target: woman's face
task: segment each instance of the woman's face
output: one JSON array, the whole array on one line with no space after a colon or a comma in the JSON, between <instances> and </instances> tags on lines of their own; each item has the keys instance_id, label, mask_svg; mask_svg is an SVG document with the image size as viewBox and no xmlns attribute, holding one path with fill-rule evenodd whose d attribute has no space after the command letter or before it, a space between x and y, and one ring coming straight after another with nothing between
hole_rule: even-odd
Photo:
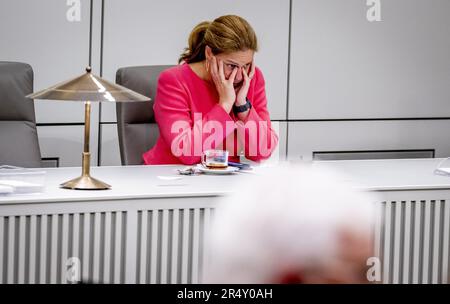
<instances>
[{"instance_id":1,"label":"woman's face","mask_svg":"<svg viewBox=\"0 0 450 304\"><path fill-rule=\"evenodd\" d=\"M253 62L254 52L253 50L247 50L243 51L238 51L230 53L223 53L215 55L215 57L223 62L224 66L224 75L227 80L230 76L234 68L238 69L235 79L234 84L235 87L239 87L242 83L243 79L243 71L245 68L247 75L250 73L252 62ZM207 61L212 56L213 56L211 51L208 55L208 50L207 53Z\"/></svg>"}]
</instances>

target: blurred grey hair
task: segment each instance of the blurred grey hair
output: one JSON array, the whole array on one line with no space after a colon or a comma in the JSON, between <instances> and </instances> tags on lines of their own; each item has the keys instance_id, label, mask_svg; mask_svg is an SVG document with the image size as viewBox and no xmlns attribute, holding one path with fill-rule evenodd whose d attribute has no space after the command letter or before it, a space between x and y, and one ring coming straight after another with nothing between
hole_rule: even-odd
<instances>
[{"instance_id":1,"label":"blurred grey hair","mask_svg":"<svg viewBox=\"0 0 450 304\"><path fill-rule=\"evenodd\" d=\"M233 195L225 198L220 202L212 229L207 240L209 250L205 278L205 283L270 283L271 278L276 277L278 271L288 268L300 269L313 264L319 267L336 253L337 247L338 232L341 228L370 237L372 232L375 212L374 203L377 199L374 195L361 190L355 185L343 182L344 178L334 172L302 165L292 166L288 165L267 169L265 173L258 176L252 176L247 181L239 182L239 190Z\"/></svg>"}]
</instances>

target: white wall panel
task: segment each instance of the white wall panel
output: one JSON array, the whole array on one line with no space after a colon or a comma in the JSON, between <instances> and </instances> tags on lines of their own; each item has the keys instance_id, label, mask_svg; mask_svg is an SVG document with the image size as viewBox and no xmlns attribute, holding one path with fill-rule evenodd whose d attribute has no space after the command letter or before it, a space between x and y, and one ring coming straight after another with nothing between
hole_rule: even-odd
<instances>
[{"instance_id":1,"label":"white wall panel","mask_svg":"<svg viewBox=\"0 0 450 304\"><path fill-rule=\"evenodd\" d=\"M59 167L81 167L82 162L81 159L83 150L84 136L84 130L83 126L72 126L40 126L37 128L38 132L41 154L43 158L59 158ZM97 166L98 144L98 123L92 123L91 128L90 146L91 158L91 166Z\"/></svg>"},{"instance_id":2,"label":"white wall panel","mask_svg":"<svg viewBox=\"0 0 450 304\"><path fill-rule=\"evenodd\" d=\"M257 64L262 70L266 78L269 109L272 119L286 119L287 77L289 13L289 1L251 0L244 1L232 0L217 0L213 1L203 0L184 1L174 0L159 1L137 0L124 1L120 0L107 0L105 4L103 71L104 76L108 79L114 81L117 69L125 66L167 64L176 64L179 55L187 44L188 35L194 26L203 20L210 20L225 14L237 14L247 19L253 26L258 36L260 44L260 50L256 58ZM115 105L102 105L102 121L116 121Z\"/></svg>"},{"instance_id":3,"label":"white wall panel","mask_svg":"<svg viewBox=\"0 0 450 304\"><path fill-rule=\"evenodd\" d=\"M119 144L117 126L116 124L101 124L100 128L101 130L101 154L100 161L102 166L120 166L121 164Z\"/></svg>"},{"instance_id":4,"label":"white wall panel","mask_svg":"<svg viewBox=\"0 0 450 304\"><path fill-rule=\"evenodd\" d=\"M287 155L286 153L287 143L287 122L272 122L272 125L275 129L278 135L279 140L277 149L274 154L277 154L278 160L285 160Z\"/></svg>"},{"instance_id":5,"label":"white wall panel","mask_svg":"<svg viewBox=\"0 0 450 304\"><path fill-rule=\"evenodd\" d=\"M289 119L369 118L432 117L450 117L449 101L450 97L450 0L391 0L381 1L381 22L367 22L366 13L369 8L364 0L294 0L292 14L292 37L289 112Z\"/></svg>"},{"instance_id":6,"label":"white wall panel","mask_svg":"<svg viewBox=\"0 0 450 304\"><path fill-rule=\"evenodd\" d=\"M80 17L80 22L69 22L66 17L67 12L70 7L65 3L68 1L54 0L41 0L37 1L19 0L1 0L0 5L0 60L25 62L31 65L34 71L34 91L40 90L83 73L89 62L89 19L90 15L89 0L81 0ZM36 105L37 122L46 123L83 122L83 106L75 103L65 102L57 103L50 101L42 101Z\"/></svg>"},{"instance_id":7,"label":"white wall panel","mask_svg":"<svg viewBox=\"0 0 450 304\"><path fill-rule=\"evenodd\" d=\"M412 150L435 149L435 157L450 157L450 143L448 133L450 129L450 120L420 120L416 121L352 121L330 122L289 122L288 143L288 158L291 160L311 160L313 152L338 151L363 151L396 150Z\"/></svg>"}]
</instances>

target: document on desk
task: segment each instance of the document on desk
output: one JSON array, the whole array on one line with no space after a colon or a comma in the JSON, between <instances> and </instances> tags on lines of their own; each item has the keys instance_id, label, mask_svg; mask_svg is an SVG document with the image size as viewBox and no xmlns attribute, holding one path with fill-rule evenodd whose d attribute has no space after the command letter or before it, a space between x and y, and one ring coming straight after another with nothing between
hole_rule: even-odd
<instances>
[{"instance_id":1,"label":"document on desk","mask_svg":"<svg viewBox=\"0 0 450 304\"><path fill-rule=\"evenodd\" d=\"M14 188L9 186L1 185L0 186L0 195L3 194L10 194L14 192Z\"/></svg>"},{"instance_id":2,"label":"document on desk","mask_svg":"<svg viewBox=\"0 0 450 304\"><path fill-rule=\"evenodd\" d=\"M0 180L0 186L5 187L11 189L13 194L18 194L37 193L42 192L44 188L45 187L41 184L27 182L15 180Z\"/></svg>"},{"instance_id":3,"label":"document on desk","mask_svg":"<svg viewBox=\"0 0 450 304\"><path fill-rule=\"evenodd\" d=\"M446 176L450 176L450 168L439 168L435 170L435 174Z\"/></svg>"}]
</instances>

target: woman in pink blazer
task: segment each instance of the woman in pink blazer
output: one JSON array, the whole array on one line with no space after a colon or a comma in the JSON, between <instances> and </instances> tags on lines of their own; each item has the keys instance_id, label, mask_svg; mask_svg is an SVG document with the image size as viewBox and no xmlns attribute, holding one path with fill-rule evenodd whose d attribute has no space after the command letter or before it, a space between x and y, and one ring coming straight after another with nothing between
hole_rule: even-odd
<instances>
[{"instance_id":1,"label":"woman in pink blazer","mask_svg":"<svg viewBox=\"0 0 450 304\"><path fill-rule=\"evenodd\" d=\"M227 15L218 18L212 22L202 22L194 28L189 37L189 45L179 59L180 64L163 72L159 78L154 107L155 116L161 134L153 148L143 154L144 163L149 165L164 164L185 164L189 165L199 163L203 152L210 149L229 150L229 161L238 162L240 155L244 154L249 160L260 161L268 158L278 143L278 136L272 128L267 106L264 76L254 63L254 53L258 50L256 34L248 22L239 16Z\"/></svg>"}]
</instances>

